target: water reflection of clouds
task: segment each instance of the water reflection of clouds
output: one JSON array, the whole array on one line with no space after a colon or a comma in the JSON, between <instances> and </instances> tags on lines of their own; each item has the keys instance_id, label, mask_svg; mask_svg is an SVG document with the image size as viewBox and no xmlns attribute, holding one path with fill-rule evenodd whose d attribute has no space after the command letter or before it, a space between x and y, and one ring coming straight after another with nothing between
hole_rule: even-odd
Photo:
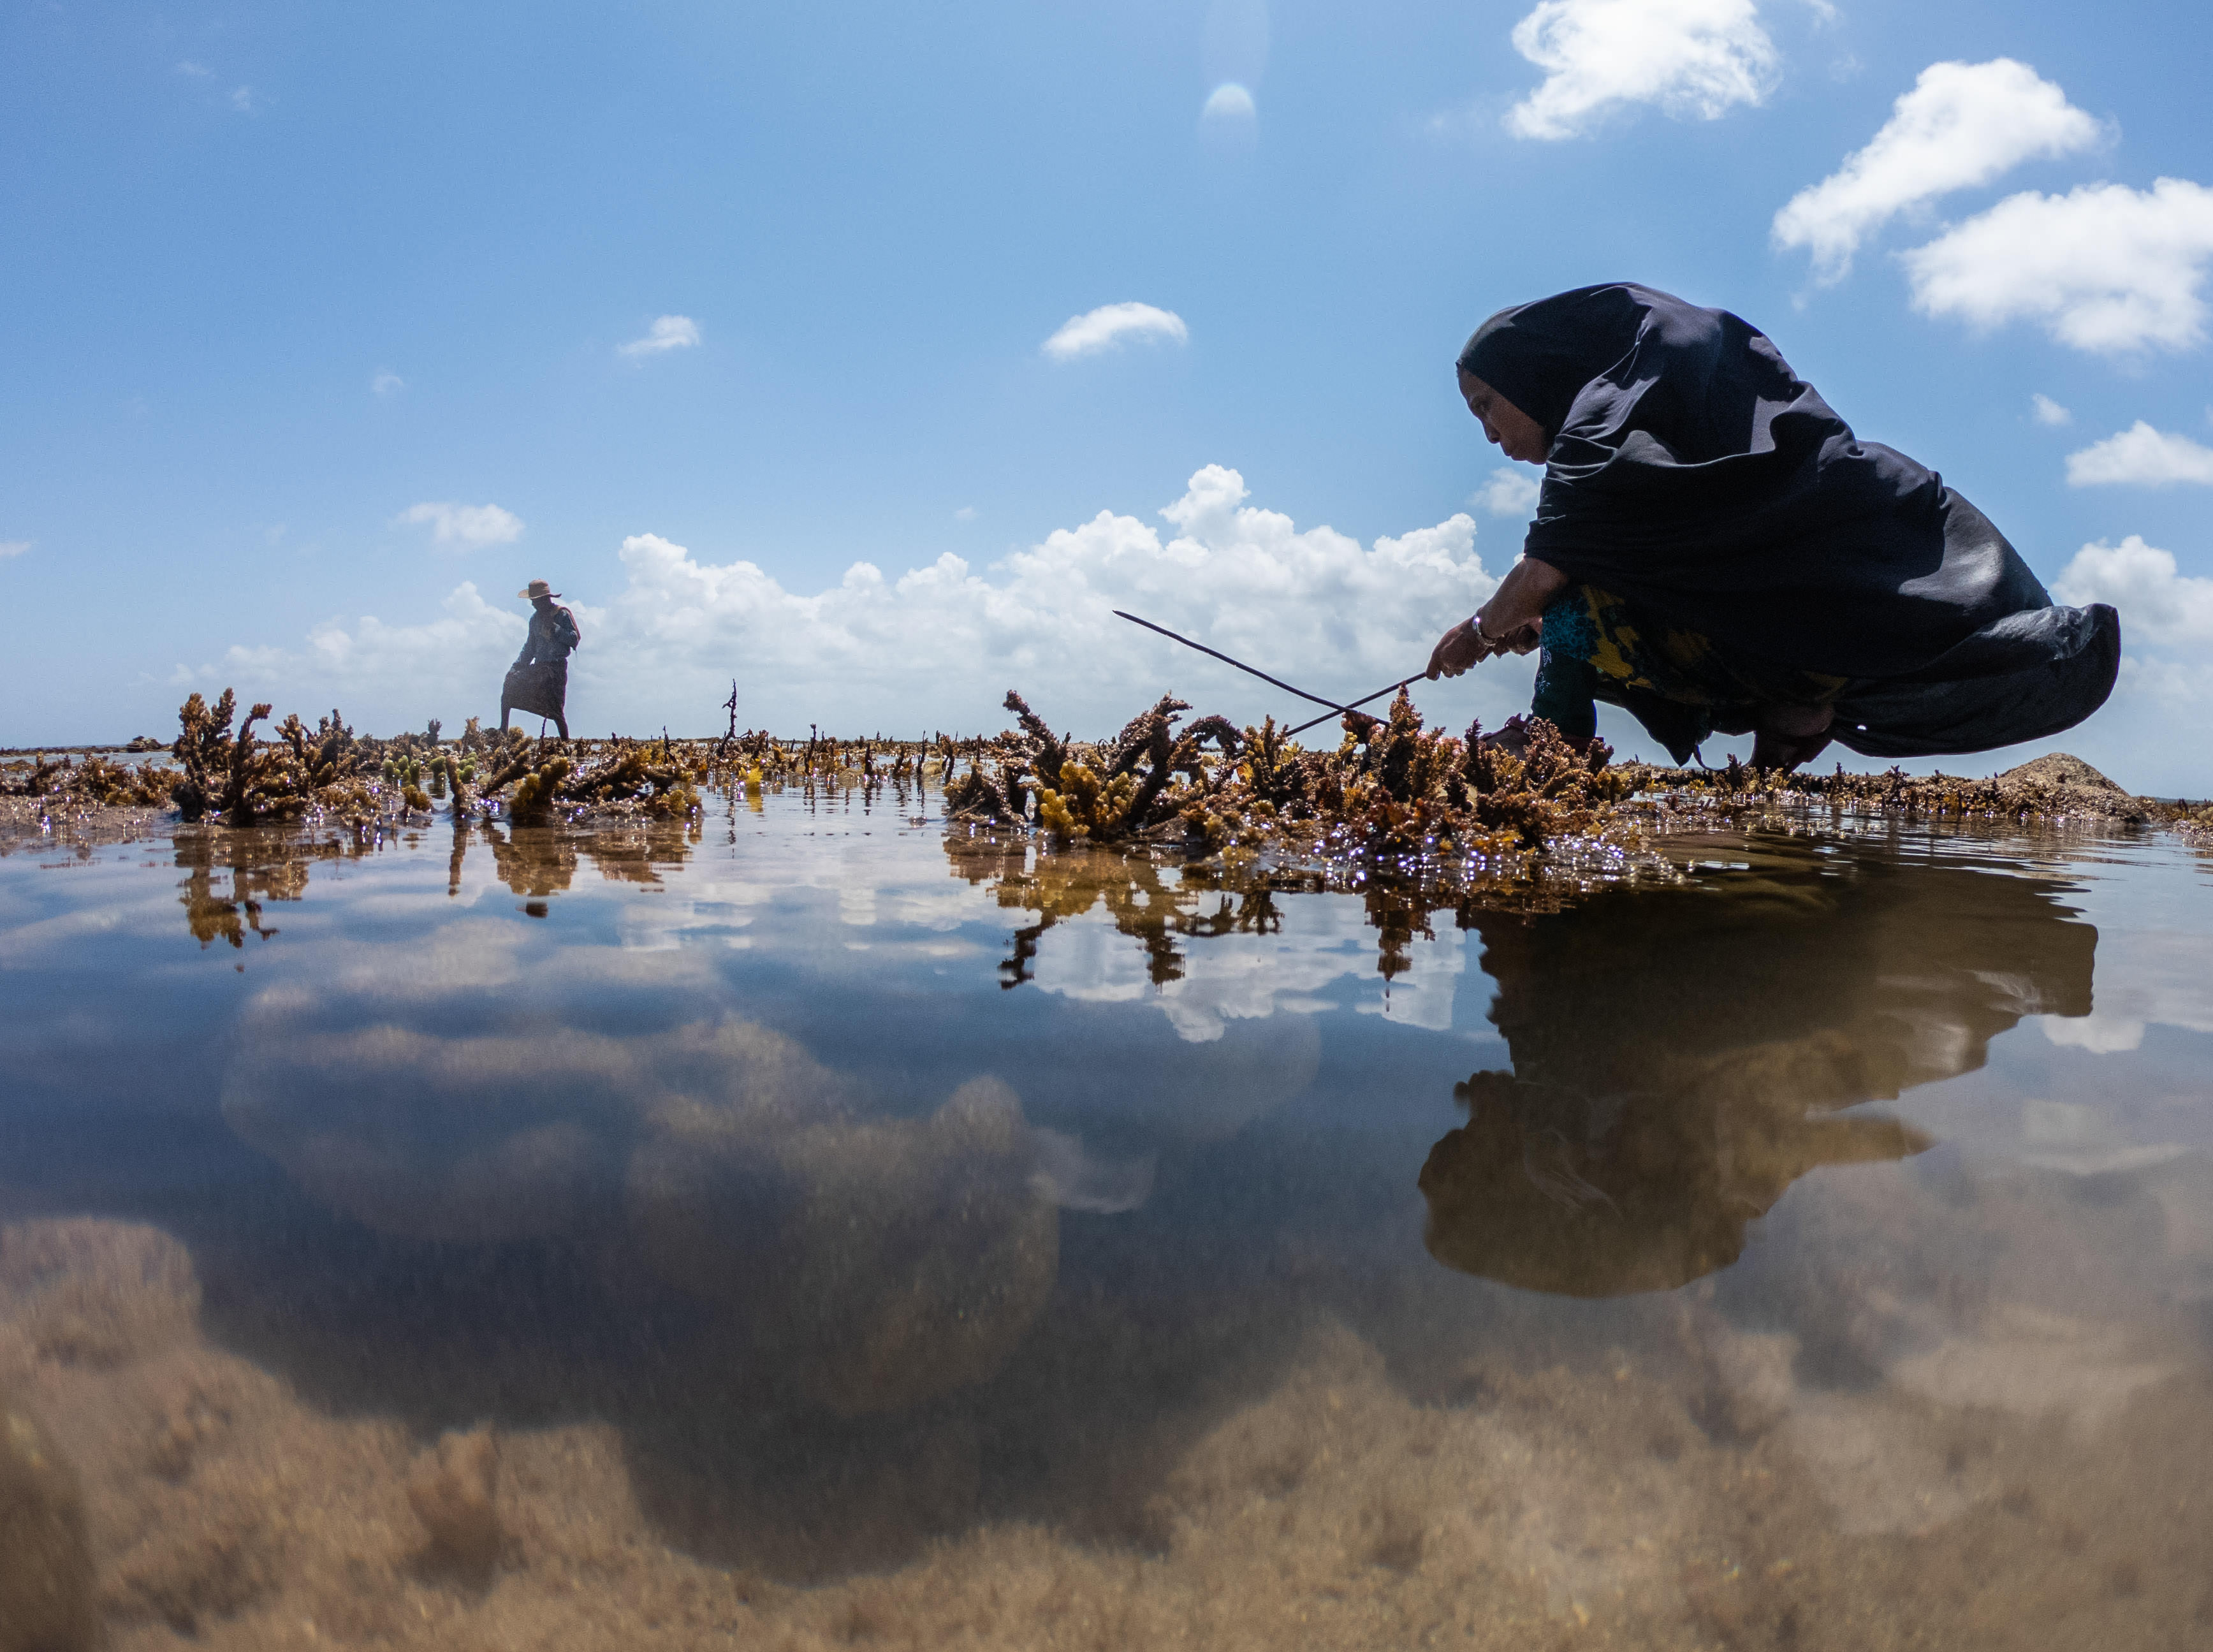
<instances>
[{"instance_id":1,"label":"water reflection of clouds","mask_svg":"<svg viewBox=\"0 0 2213 1652\"><path fill-rule=\"evenodd\" d=\"M1177 978L1155 983L1145 952L1102 921L1058 926L1037 954L1030 979L1041 991L1079 1003L1153 1003L1186 1043L1220 1040L1228 1022L1327 1012L1339 1006L1326 991L1349 977L1362 984L1356 1010L1413 1027L1441 1031L1451 1027L1458 977L1466 967L1462 936L1451 928L1411 943L1410 971L1387 982L1375 978L1373 934L1352 897L1314 897L1300 900L1283 930L1267 935L1233 934L1214 936L1184 950Z\"/></svg>"},{"instance_id":2,"label":"water reflection of clouds","mask_svg":"<svg viewBox=\"0 0 2213 1652\"><path fill-rule=\"evenodd\" d=\"M2198 1033L2213 1033L2213 951L2202 934L2156 930L2115 936L2100 954L2094 1006L2088 1015L2073 1018L2044 1017L2039 1021L2045 1037L2055 1044L2098 1055L2139 1050L2148 1025L2159 1024Z\"/></svg>"},{"instance_id":3,"label":"water reflection of clouds","mask_svg":"<svg viewBox=\"0 0 2213 1652\"><path fill-rule=\"evenodd\" d=\"M681 951L644 954L601 945L521 951L543 930L466 924L450 926L429 948L353 942L318 982L273 984L249 1003L221 1097L225 1122L315 1199L377 1231L407 1240L483 1246L559 1241L601 1253L617 1271L634 1257L674 1290L726 1318L726 1337L796 1398L850 1413L906 1406L988 1376L1042 1308L1056 1273L1058 1206L1109 1214L1141 1204L1151 1187L1150 1157L1100 1156L1075 1135L1032 1127L1017 1094L998 1078L976 1077L922 1118L875 1112L865 1084L820 1064L796 1039L730 1015L683 1020L691 994L609 1000L609 983L711 987L713 978ZM418 971L425 949L459 967ZM495 926L507 930L506 944L479 945Z\"/></svg>"}]
</instances>

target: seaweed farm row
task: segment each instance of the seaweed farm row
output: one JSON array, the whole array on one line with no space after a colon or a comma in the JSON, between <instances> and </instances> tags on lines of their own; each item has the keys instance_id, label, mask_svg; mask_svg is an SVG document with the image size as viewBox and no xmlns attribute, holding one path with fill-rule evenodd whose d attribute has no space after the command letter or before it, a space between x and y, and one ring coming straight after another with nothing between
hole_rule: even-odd
<instances>
[{"instance_id":1,"label":"seaweed farm row","mask_svg":"<svg viewBox=\"0 0 2213 1652\"><path fill-rule=\"evenodd\" d=\"M180 732L161 762L153 741L133 741L137 753L40 754L0 765L0 793L51 810L174 808L180 820L243 826L310 820L361 830L439 817L543 824L600 814L674 819L698 813L703 791L821 785L913 794L918 809L933 785L948 818L991 830L1033 830L1064 844L1143 846L1195 856L1259 848L1334 862L1455 864L1490 881L1533 879L1543 858L1635 850L1649 830L1680 818L1730 818L1778 808L1989 820L2113 821L2201 832L2213 829L2213 808L2135 797L2078 760L2057 753L1985 780L1937 776L1759 773L1731 759L1718 770L1673 770L1613 763L1603 741L1570 742L1541 719L1454 735L1428 728L1403 692L1383 717L1347 713L1338 743L1306 748L1266 722L1241 729L1219 716L1182 722L1189 704L1167 695L1106 741L1080 741L1054 730L1013 691L1004 700L1017 725L996 735L904 741L810 734L803 741L731 726L721 738L550 741L481 730L475 718L450 742L439 726L386 740L357 735L335 710L311 728L291 714L263 734L268 704L239 711L229 689L211 706L194 693L180 710Z\"/></svg>"}]
</instances>

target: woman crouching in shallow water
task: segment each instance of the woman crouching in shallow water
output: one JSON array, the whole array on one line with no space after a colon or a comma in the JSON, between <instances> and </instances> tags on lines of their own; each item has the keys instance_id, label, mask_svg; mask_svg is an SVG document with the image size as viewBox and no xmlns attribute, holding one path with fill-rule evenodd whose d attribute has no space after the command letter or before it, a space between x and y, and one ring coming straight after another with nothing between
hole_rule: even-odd
<instances>
[{"instance_id":1,"label":"woman crouching in shallow water","mask_svg":"<svg viewBox=\"0 0 2213 1652\"><path fill-rule=\"evenodd\" d=\"M2059 607L1995 526L1934 472L1889 448L1862 442L1765 338L1741 319L1631 283L1582 289L1497 313L1476 331L1458 359L1460 392L1493 444L1547 472L1523 556L1479 612L1444 635L1432 654L1428 676L1456 676L1492 654L1543 649L1532 710L1576 741L1594 735L1597 699L1625 708L1682 764L1711 733L1754 734L1753 765L1789 769L1815 757L1832 739L1865 756L1899 757L1975 752L2049 735L2078 723L2105 702L2119 669L2119 621L2111 607Z\"/></svg>"}]
</instances>

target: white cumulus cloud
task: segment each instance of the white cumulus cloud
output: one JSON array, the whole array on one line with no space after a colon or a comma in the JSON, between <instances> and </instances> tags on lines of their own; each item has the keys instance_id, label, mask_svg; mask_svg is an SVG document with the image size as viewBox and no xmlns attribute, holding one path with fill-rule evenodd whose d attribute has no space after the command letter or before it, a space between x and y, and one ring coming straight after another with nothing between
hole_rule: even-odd
<instances>
[{"instance_id":1,"label":"white cumulus cloud","mask_svg":"<svg viewBox=\"0 0 2213 1652\"><path fill-rule=\"evenodd\" d=\"M572 661L570 715L597 727L707 726L737 676L742 721L789 730L812 721L844 730L1001 728L1004 690L1017 686L1057 727L1105 734L1171 687L1208 710L1303 721L1299 702L1112 616L1125 607L1322 694L1364 694L1421 666L1438 634L1477 607L1497 585L1475 551L1476 523L1466 515L1369 544L1249 504L1238 472L1208 465L1153 521L1107 511L1051 534L980 572L954 554L896 575L859 561L824 589L793 590L750 561L719 562L649 532L623 539L612 570L620 584L603 605L578 600L590 570L566 576L585 643ZM317 629L303 650L238 649L192 677L196 685L227 673L265 697L344 706L377 728L479 713L496 698L500 671L521 639L522 616L488 607L467 584L454 592L442 618L417 625L337 623ZM1424 706L1457 723L1477 711L1491 725L1526 704L1531 661L1495 661L1468 680L1424 686Z\"/></svg>"},{"instance_id":2,"label":"white cumulus cloud","mask_svg":"<svg viewBox=\"0 0 2213 1652\"><path fill-rule=\"evenodd\" d=\"M33 542L27 539L0 541L0 560L7 560L21 556L31 549Z\"/></svg>"},{"instance_id":3,"label":"white cumulus cloud","mask_svg":"<svg viewBox=\"0 0 2213 1652\"><path fill-rule=\"evenodd\" d=\"M701 342L701 332L696 321L688 316L670 314L660 316L652 322L646 334L619 347L619 353L628 357L637 358L696 346Z\"/></svg>"},{"instance_id":4,"label":"white cumulus cloud","mask_svg":"<svg viewBox=\"0 0 2213 1652\"><path fill-rule=\"evenodd\" d=\"M1955 317L1985 329L2020 319L2039 321L2059 341L2088 351L2125 354L2155 345L2184 350L2204 341L2206 307L2201 290L2213 253L2213 191L2184 179L2161 178L2147 192L2109 183L2082 186L2064 196L2017 193L1903 257L1917 308L1930 315Z\"/></svg>"},{"instance_id":5,"label":"white cumulus cloud","mask_svg":"<svg viewBox=\"0 0 2213 1652\"><path fill-rule=\"evenodd\" d=\"M1756 0L1544 0L1516 25L1510 38L1518 52L1548 73L1543 83L1508 113L1505 124L1517 137L1560 140L1581 135L1618 110L1639 104L1652 104L1680 117L1716 119L1734 105L1762 103L1775 81L1779 54L1758 19Z\"/></svg>"},{"instance_id":6,"label":"white cumulus cloud","mask_svg":"<svg viewBox=\"0 0 2213 1652\"><path fill-rule=\"evenodd\" d=\"M2073 416L2069 409L2041 393L2034 393L2032 397L2032 405L2034 418L2039 424L2052 427L2064 426L2071 423Z\"/></svg>"},{"instance_id":7,"label":"white cumulus cloud","mask_svg":"<svg viewBox=\"0 0 2213 1652\"><path fill-rule=\"evenodd\" d=\"M463 552L515 541L521 537L525 528L521 518L495 504L469 505L447 502L424 502L410 507L394 520L399 525L431 527L434 545Z\"/></svg>"},{"instance_id":8,"label":"white cumulus cloud","mask_svg":"<svg viewBox=\"0 0 2213 1652\"><path fill-rule=\"evenodd\" d=\"M1167 339L1181 344L1188 339L1188 328L1181 318L1174 313L1137 302L1105 305L1071 318L1043 343L1043 353L1055 360L1066 361L1119 347L1127 339Z\"/></svg>"},{"instance_id":9,"label":"white cumulus cloud","mask_svg":"<svg viewBox=\"0 0 2213 1652\"><path fill-rule=\"evenodd\" d=\"M438 709L441 700L459 690L495 707L501 674L524 639L527 617L487 605L473 582L464 582L448 596L438 618L397 625L366 614L346 623L331 620L312 628L300 649L265 645L233 645L216 659L195 667L179 664L168 679L175 686L216 689L227 686L287 698L287 709L336 702L363 728L420 725L426 716L448 716ZM427 704L420 698L426 689L434 696Z\"/></svg>"},{"instance_id":10,"label":"white cumulus cloud","mask_svg":"<svg viewBox=\"0 0 2213 1652\"><path fill-rule=\"evenodd\" d=\"M2156 485L2188 483L2213 485L2213 450L2182 435L2163 433L2140 419L2128 429L2067 456L2067 480L2073 486L2123 484Z\"/></svg>"},{"instance_id":11,"label":"white cumulus cloud","mask_svg":"<svg viewBox=\"0 0 2213 1652\"><path fill-rule=\"evenodd\" d=\"M1778 247L1810 249L1817 277L1826 283L1843 278L1862 241L1895 215L1951 192L1988 183L2024 160L2077 151L2097 143L2103 131L2099 121L2069 103L2062 88L2016 60L2000 58L1985 63L1939 62L1923 70L1914 87L1894 101L1892 116L1865 147L1848 156L1836 173L1795 195L1776 216L1771 233Z\"/></svg>"},{"instance_id":12,"label":"white cumulus cloud","mask_svg":"<svg viewBox=\"0 0 2213 1652\"><path fill-rule=\"evenodd\" d=\"M1527 518L1533 514L1539 496L1540 479L1534 473L1511 466L1500 466L1470 498L1470 502L1493 514L1507 517Z\"/></svg>"},{"instance_id":13,"label":"white cumulus cloud","mask_svg":"<svg viewBox=\"0 0 2213 1652\"><path fill-rule=\"evenodd\" d=\"M2077 606L2098 600L2112 605L2122 615L2125 636L2155 645L2198 647L2213 643L2213 579L2180 574L2173 552L2148 545L2140 535L2131 534L2117 546L2100 540L2082 546L2051 588L2061 601Z\"/></svg>"}]
</instances>

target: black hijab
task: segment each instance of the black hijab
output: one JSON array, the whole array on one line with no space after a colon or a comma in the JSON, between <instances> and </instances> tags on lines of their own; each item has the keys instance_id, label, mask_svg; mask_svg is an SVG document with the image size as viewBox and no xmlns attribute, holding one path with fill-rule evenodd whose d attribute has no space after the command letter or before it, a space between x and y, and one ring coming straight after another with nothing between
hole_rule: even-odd
<instances>
[{"instance_id":1,"label":"black hijab","mask_svg":"<svg viewBox=\"0 0 2213 1652\"><path fill-rule=\"evenodd\" d=\"M2119 662L2118 619L2110 607L2058 608L2004 536L1936 473L1889 448L1862 442L1760 332L1738 317L1629 283L1584 288L1500 312L1472 335L1458 363L1545 428L1552 447L1526 552L1684 627L1783 665L1854 679L1950 682L2029 673L2062 727L2102 704Z\"/></svg>"}]
</instances>

